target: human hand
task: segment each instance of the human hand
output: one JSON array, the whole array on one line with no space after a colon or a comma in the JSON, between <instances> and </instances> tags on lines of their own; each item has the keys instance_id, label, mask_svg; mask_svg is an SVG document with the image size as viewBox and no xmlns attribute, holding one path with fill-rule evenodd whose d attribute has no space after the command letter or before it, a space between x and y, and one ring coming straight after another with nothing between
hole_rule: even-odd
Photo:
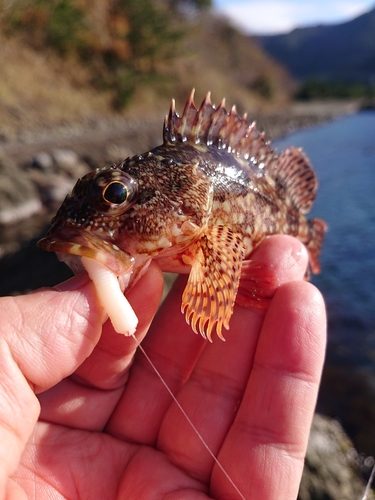
<instances>
[{"instance_id":1,"label":"human hand","mask_svg":"<svg viewBox=\"0 0 375 500\"><path fill-rule=\"evenodd\" d=\"M167 499L241 498L204 447L140 351L136 351L135 340L115 333L109 321L101 326L106 317L97 302L93 285L84 274L52 289L41 290L25 296L0 298L0 472L0 498L13 499ZM182 289L185 277L180 277L149 327L158 306L162 290L162 274L154 264L129 293L128 297L140 320L136 335L139 341L149 332L142 345L211 450L246 499L291 500L296 499L323 362L325 342L325 316L322 298L312 284L302 281L308 256L300 243L291 237L275 236L264 241L252 255L266 270L271 267L280 284L267 310L236 307L225 343L216 338L212 344L193 334L180 311Z\"/></svg>"}]
</instances>

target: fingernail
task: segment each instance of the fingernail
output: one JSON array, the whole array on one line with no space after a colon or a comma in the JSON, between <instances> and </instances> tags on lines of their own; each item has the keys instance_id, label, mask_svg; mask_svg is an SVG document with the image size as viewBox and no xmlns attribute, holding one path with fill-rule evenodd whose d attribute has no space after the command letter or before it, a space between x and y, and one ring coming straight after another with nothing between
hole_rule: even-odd
<instances>
[{"instance_id":1,"label":"fingernail","mask_svg":"<svg viewBox=\"0 0 375 500\"><path fill-rule=\"evenodd\" d=\"M295 239L293 244L292 247L290 255L294 259L296 263L298 263L303 259L307 257L307 250L304 244L303 244L299 241Z\"/></svg>"}]
</instances>

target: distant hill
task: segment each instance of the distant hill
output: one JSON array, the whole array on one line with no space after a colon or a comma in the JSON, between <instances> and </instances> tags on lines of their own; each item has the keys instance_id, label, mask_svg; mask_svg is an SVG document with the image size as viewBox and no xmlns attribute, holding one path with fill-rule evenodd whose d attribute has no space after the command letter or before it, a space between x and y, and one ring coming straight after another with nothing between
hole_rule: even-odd
<instances>
[{"instance_id":1,"label":"distant hill","mask_svg":"<svg viewBox=\"0 0 375 500\"><path fill-rule=\"evenodd\" d=\"M313 80L323 80L353 82L375 83L375 8L370 11L348 22L335 25L320 25L313 27L296 29L288 34L269 36L261 36L256 38L262 47L277 61L286 67L295 78L300 81Z\"/></svg>"},{"instance_id":2,"label":"distant hill","mask_svg":"<svg viewBox=\"0 0 375 500\"><path fill-rule=\"evenodd\" d=\"M172 10L184 2L141 0L72 0L0 1L0 142L22 135L25 129L33 133L68 123L100 121L121 115L128 118L149 119L156 115L161 118L168 109L171 97L175 97L180 108L191 89L195 86L197 105L209 89L214 102L219 102L225 95L228 103L236 103L240 112L247 111L254 113L284 105L291 100L296 85L286 70L267 55L259 45L241 33L226 20L216 16L208 8L192 9L192 5L210 5L210 0L183 0L189 4L189 10Z\"/></svg>"}]
</instances>

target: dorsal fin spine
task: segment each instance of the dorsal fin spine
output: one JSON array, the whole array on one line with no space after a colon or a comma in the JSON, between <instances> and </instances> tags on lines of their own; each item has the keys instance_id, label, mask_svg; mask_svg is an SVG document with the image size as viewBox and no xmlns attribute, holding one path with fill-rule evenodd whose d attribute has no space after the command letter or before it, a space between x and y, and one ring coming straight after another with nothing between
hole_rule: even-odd
<instances>
[{"instance_id":1,"label":"dorsal fin spine","mask_svg":"<svg viewBox=\"0 0 375 500\"><path fill-rule=\"evenodd\" d=\"M219 136L221 139L223 147L228 147L231 151L232 147L232 133L237 123L238 116L235 108L237 107L233 106L229 114L226 114L226 118L224 123L219 132Z\"/></svg>"},{"instance_id":2,"label":"dorsal fin spine","mask_svg":"<svg viewBox=\"0 0 375 500\"><path fill-rule=\"evenodd\" d=\"M164 143L172 143L176 142L177 138L176 137L175 132L178 128L179 124L179 118L175 108L175 101L176 100L172 99L169 111L169 114L165 116L163 131L163 135Z\"/></svg>"},{"instance_id":3,"label":"dorsal fin spine","mask_svg":"<svg viewBox=\"0 0 375 500\"><path fill-rule=\"evenodd\" d=\"M211 120L211 124L210 124L207 136L207 140L209 144L217 144L219 139L220 139L219 132L221 128L225 122L227 114L225 108L221 105L216 109L212 115Z\"/></svg>"},{"instance_id":4,"label":"dorsal fin spine","mask_svg":"<svg viewBox=\"0 0 375 500\"><path fill-rule=\"evenodd\" d=\"M232 135L231 140L231 148L233 152L241 153L241 148L239 147L241 139L246 135L246 131L248 130L248 124L246 120L244 121L243 119L237 118L236 122L231 132Z\"/></svg>"},{"instance_id":5,"label":"dorsal fin spine","mask_svg":"<svg viewBox=\"0 0 375 500\"><path fill-rule=\"evenodd\" d=\"M247 162L252 169L258 168L260 173L267 172L270 177L287 191L294 204L303 212L307 212L311 207L315 194L317 183L315 175L309 162L306 157L301 151L294 148L289 148L278 156L274 152L269 142L265 138L265 133L257 130L255 122L248 124L247 115L239 116L234 105L228 114L225 107L225 99L215 108L211 101L210 92L206 95L199 109L194 104L194 88L188 97L181 118L176 112L174 99L172 101L169 112L164 123L164 144L170 144L187 143L196 144L200 143L226 150L235 156Z\"/></svg>"},{"instance_id":6,"label":"dorsal fin spine","mask_svg":"<svg viewBox=\"0 0 375 500\"><path fill-rule=\"evenodd\" d=\"M210 92L208 92L199 109L197 113L196 119L192 129L192 134L195 143L206 142L207 140L208 128L211 121L212 115L216 109L212 104L210 97Z\"/></svg>"},{"instance_id":7,"label":"dorsal fin spine","mask_svg":"<svg viewBox=\"0 0 375 500\"><path fill-rule=\"evenodd\" d=\"M189 140L192 127L198 112L194 102L194 97L195 89L193 89L190 94L185 106L180 122L180 135L183 142Z\"/></svg>"}]
</instances>

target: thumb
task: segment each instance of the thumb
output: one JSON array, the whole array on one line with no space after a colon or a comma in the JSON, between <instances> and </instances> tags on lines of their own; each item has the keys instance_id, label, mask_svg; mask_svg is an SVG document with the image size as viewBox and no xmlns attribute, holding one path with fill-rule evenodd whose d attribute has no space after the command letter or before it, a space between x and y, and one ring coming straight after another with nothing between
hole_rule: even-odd
<instances>
[{"instance_id":1,"label":"thumb","mask_svg":"<svg viewBox=\"0 0 375 500\"><path fill-rule=\"evenodd\" d=\"M93 285L86 275L80 275L52 289L42 289L24 296L12 297L5 297L0 299L0 315L2 322L0 328L1 342L8 346L5 354L3 350L1 356L6 355L11 356L21 372L35 392L39 392L52 386L68 375L72 373L92 351L99 339L105 315L97 299Z\"/></svg>"},{"instance_id":2,"label":"thumb","mask_svg":"<svg viewBox=\"0 0 375 500\"><path fill-rule=\"evenodd\" d=\"M86 275L78 276L54 289L43 289L25 296L0 298L0 471L0 498L9 485L7 478L16 468L25 445L34 427L40 412L40 405L34 393L52 386L72 371L89 355L99 338L104 314L97 302L93 286Z\"/></svg>"}]
</instances>

